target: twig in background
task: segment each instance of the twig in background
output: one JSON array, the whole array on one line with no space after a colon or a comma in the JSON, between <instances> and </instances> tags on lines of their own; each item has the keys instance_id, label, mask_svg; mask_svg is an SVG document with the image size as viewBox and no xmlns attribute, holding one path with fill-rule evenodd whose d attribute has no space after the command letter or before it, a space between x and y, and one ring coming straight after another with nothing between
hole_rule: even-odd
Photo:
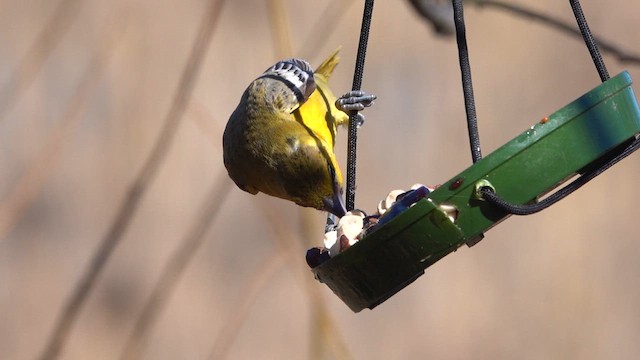
<instances>
[{"instance_id":1,"label":"twig in background","mask_svg":"<svg viewBox=\"0 0 640 360\"><path fill-rule=\"evenodd\" d=\"M270 280L285 262L294 271L304 287L312 312L312 321L319 321L313 325L315 332L320 338L321 342L312 342L312 345L322 346L326 345L336 359L352 359L343 337L338 330L326 306L320 293L320 288L309 277L310 273L302 255L304 252L298 239L289 228L282 225L289 223L282 214L274 212L270 207L267 199L260 199L258 204L270 227L275 244L279 248L276 253L268 258L242 290L240 304L223 324L222 330L218 336L208 359L224 359L227 355L252 306L257 299L262 288L268 285ZM306 209L310 212L315 211Z\"/></svg>"},{"instance_id":2,"label":"twig in background","mask_svg":"<svg viewBox=\"0 0 640 360\"><path fill-rule=\"evenodd\" d=\"M128 191L116 215L107 232L101 241L88 267L83 274L61 312L45 348L41 355L40 359L56 359L65 343L69 333L75 322L80 311L94 287L95 283L120 240L127 229L138 207L150 184L154 179L171 146L201 68L202 62L218 21L224 0L211 0L199 28L193 47L184 68L172 103L163 124L161 132L149 156Z\"/></svg>"},{"instance_id":3,"label":"twig in background","mask_svg":"<svg viewBox=\"0 0 640 360\"><path fill-rule=\"evenodd\" d=\"M147 342L150 331L165 308L166 301L172 294L178 281L188 265L205 241L206 230L217 216L228 194L232 183L224 170L201 206L203 207L192 229L176 251L172 253L141 312L119 358L124 359L138 359ZM204 105L196 98L191 98L186 109L189 119L193 120L196 124L213 143L214 147L218 149L221 147L219 135L223 130L215 127L217 123L216 119L208 113Z\"/></svg>"},{"instance_id":4,"label":"twig in background","mask_svg":"<svg viewBox=\"0 0 640 360\"><path fill-rule=\"evenodd\" d=\"M321 342L311 343L318 346L326 344L330 354L333 358L341 360L350 360L354 358L350 351L345 339L331 316L325 302L321 296L319 284L312 282L308 286L313 288L309 290L313 297L310 296L312 312L312 320L317 322L316 326L317 332L311 336L319 336L322 340ZM310 349L312 350L311 359L320 359L324 358L325 349L319 347Z\"/></svg>"},{"instance_id":5,"label":"twig in background","mask_svg":"<svg viewBox=\"0 0 640 360\"><path fill-rule=\"evenodd\" d=\"M338 25L341 21L348 13L348 8L356 2L352 0L333 0L330 4L326 5L323 13L318 16L316 21L311 27L306 39L302 42L301 47L298 53L301 58L311 61L317 58L320 50L322 50L335 31L339 28Z\"/></svg>"},{"instance_id":6,"label":"twig in background","mask_svg":"<svg viewBox=\"0 0 640 360\"><path fill-rule=\"evenodd\" d=\"M214 149L218 150L222 148L221 135L224 129L224 125L217 122L215 118L210 113L206 106L200 99L193 97L189 103L187 110L187 117L194 122L201 133L204 136L208 139L214 140Z\"/></svg>"},{"instance_id":7,"label":"twig in background","mask_svg":"<svg viewBox=\"0 0 640 360\"><path fill-rule=\"evenodd\" d=\"M79 0L61 0L56 7L53 14L36 39L29 47L25 55L19 62L17 67L11 74L7 82L0 92L0 122L4 118L5 114L17 103L24 93L30 86L42 68L45 61L51 52L59 43L70 27L84 2Z\"/></svg>"},{"instance_id":8,"label":"twig in background","mask_svg":"<svg viewBox=\"0 0 640 360\"><path fill-rule=\"evenodd\" d=\"M304 283L311 312L311 321L314 325L311 332L310 353L309 359L323 359L327 349L332 354L334 359L340 359L344 360L353 359L346 341L330 312L326 305L326 301L322 295L322 288L319 283L312 279L308 266L304 261L299 261L303 264L297 264L301 269L301 273L305 275ZM318 229L323 229L323 227L312 226L314 222L306 221L303 224L303 233L307 242L311 242L315 239L320 239ZM294 255L301 260L305 249L301 249L304 251L299 251ZM312 213L310 209L305 209L307 219ZM305 214L303 214L303 219L305 218Z\"/></svg>"},{"instance_id":9,"label":"twig in background","mask_svg":"<svg viewBox=\"0 0 640 360\"><path fill-rule=\"evenodd\" d=\"M465 3L473 4L481 8L483 7L499 9L521 17L536 21L577 38L582 40L582 36L579 30L575 25L528 8L522 5L518 5L508 2L497 0L466 0ZM409 0L416 10L425 20L433 25L440 34L447 35L448 31L439 31L440 28L446 29L453 26L453 18L448 19L439 15L445 12L445 6L451 7L451 1L446 4L442 3L442 0ZM640 56L599 37L595 36L596 41L602 51L615 57L621 62L625 63L640 64Z\"/></svg>"},{"instance_id":10,"label":"twig in background","mask_svg":"<svg viewBox=\"0 0 640 360\"><path fill-rule=\"evenodd\" d=\"M253 277L248 281L240 292L239 300L231 313L223 323L208 359L215 360L221 360L226 358L231 347L247 317L252 307L263 288L267 286L272 278L285 264L286 256L281 253L275 253L264 258L264 260L258 265Z\"/></svg>"},{"instance_id":11,"label":"twig in background","mask_svg":"<svg viewBox=\"0 0 640 360\"><path fill-rule=\"evenodd\" d=\"M181 244L169 258L138 318L122 352L121 359L133 360L141 358L141 353L147 341L150 330L156 322L185 269L206 239L206 233L210 226L221 210L233 184L227 176L226 171L222 171L208 195L203 203L196 221Z\"/></svg>"},{"instance_id":12,"label":"twig in background","mask_svg":"<svg viewBox=\"0 0 640 360\"><path fill-rule=\"evenodd\" d=\"M269 0L268 3L269 16L274 38L274 47L276 52L276 56L278 59L282 59L293 56L294 52L293 47L293 43L290 20L283 0Z\"/></svg>"},{"instance_id":13,"label":"twig in background","mask_svg":"<svg viewBox=\"0 0 640 360\"><path fill-rule=\"evenodd\" d=\"M318 284L311 284L308 267L303 258L305 252L300 241L290 233L285 232L282 225L289 223L262 204L264 214L270 219L269 223L276 234L275 238L283 249L288 252L290 264L298 271L301 280L307 293L312 313L309 354L311 359L319 358L325 347L329 347L339 359L351 359L349 351L327 309L323 298L320 294ZM275 42L276 52L284 57L294 54L291 26L286 6L282 0L269 0L271 24L275 35ZM310 224L314 222L310 219L312 210L300 208L301 230L301 239L310 239L315 238L316 233Z\"/></svg>"},{"instance_id":14,"label":"twig in background","mask_svg":"<svg viewBox=\"0 0 640 360\"><path fill-rule=\"evenodd\" d=\"M74 94L53 131L47 137L42 148L38 153L34 160L30 162L26 169L6 198L0 204L0 241L10 234L15 226L39 194L54 170L64 148L68 144L72 131L76 129L82 119L91 98L121 39L127 24L120 11L114 12L104 32L104 39L84 72Z\"/></svg>"},{"instance_id":15,"label":"twig in background","mask_svg":"<svg viewBox=\"0 0 640 360\"><path fill-rule=\"evenodd\" d=\"M455 34L455 27L453 19L454 14L451 0L409 0L410 3L414 8L418 14L425 18L426 22L431 24L438 35L447 36L451 36Z\"/></svg>"},{"instance_id":16,"label":"twig in background","mask_svg":"<svg viewBox=\"0 0 640 360\"><path fill-rule=\"evenodd\" d=\"M470 3L475 3L480 7L492 7L513 13L514 14L537 21L578 38L582 40L582 36L578 28L573 25L563 21L527 8L523 6L513 4L501 1L489 0L468 0ZM595 36L596 41L599 45L600 49L616 57L621 62L627 62L636 64L640 64L640 56L634 54L603 39L598 36Z\"/></svg>"},{"instance_id":17,"label":"twig in background","mask_svg":"<svg viewBox=\"0 0 640 360\"><path fill-rule=\"evenodd\" d=\"M310 347L311 360L319 355L315 350L328 348L332 352L336 359L352 359L347 345L328 309L321 293L321 288L312 277L304 257L306 251L300 238L294 235L290 229L282 224L291 224L290 220L285 219L283 215L272 210L268 203L271 199L261 198L257 203L271 228L276 245L281 249L279 251L287 254L287 260L290 267L296 274L307 295L312 315L312 323ZM322 225L318 228L308 226L314 221L308 221L311 215L317 215L317 211L313 209L300 208L303 230L301 236L307 239L313 239L317 238L321 241L321 230L318 234L318 229L323 230Z\"/></svg>"}]
</instances>

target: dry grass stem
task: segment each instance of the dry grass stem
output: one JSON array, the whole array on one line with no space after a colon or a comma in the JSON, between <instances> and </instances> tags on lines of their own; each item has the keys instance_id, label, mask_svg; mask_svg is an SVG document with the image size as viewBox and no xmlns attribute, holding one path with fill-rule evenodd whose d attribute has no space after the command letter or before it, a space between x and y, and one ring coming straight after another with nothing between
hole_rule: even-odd
<instances>
[{"instance_id":1,"label":"dry grass stem","mask_svg":"<svg viewBox=\"0 0 640 360\"><path fill-rule=\"evenodd\" d=\"M320 51L325 47L327 42L335 31L339 28L338 24L349 14L349 8L356 2L352 0L334 0L326 6L322 14L318 16L316 21L312 26L306 39L302 43L299 52L301 58L309 60L317 59L320 55ZM333 47L336 47L343 44L337 44Z\"/></svg>"},{"instance_id":2,"label":"dry grass stem","mask_svg":"<svg viewBox=\"0 0 640 360\"><path fill-rule=\"evenodd\" d=\"M114 219L107 232L101 241L91 261L64 307L55 325L50 338L41 356L42 359L53 359L57 358L80 311L85 303L105 265L128 227L143 197L170 149L187 104L192 92L210 41L216 27L224 0L211 0L199 28L195 41L179 82L175 96L166 117L160 134L150 154L136 178L130 187Z\"/></svg>"},{"instance_id":3,"label":"dry grass stem","mask_svg":"<svg viewBox=\"0 0 640 360\"><path fill-rule=\"evenodd\" d=\"M121 359L132 360L139 359L147 341L150 331L160 315L189 263L207 238L206 234L211 224L220 212L229 193L232 183L228 178L226 172L221 172L211 190L203 203L197 219L178 248L169 258L138 318L124 348Z\"/></svg>"},{"instance_id":4,"label":"dry grass stem","mask_svg":"<svg viewBox=\"0 0 640 360\"><path fill-rule=\"evenodd\" d=\"M33 161L27 166L25 171L8 195L0 205L0 242L7 237L32 203L37 197L53 172L70 137L81 121L93 94L103 75L124 33L126 23L121 19L116 22L110 21L105 32L105 38L84 73L74 94L53 131L47 137L43 146Z\"/></svg>"},{"instance_id":5,"label":"dry grass stem","mask_svg":"<svg viewBox=\"0 0 640 360\"><path fill-rule=\"evenodd\" d=\"M283 0L269 0L268 3L269 16L274 40L274 45L276 53L276 56L279 60L293 56L294 50L291 27L288 12Z\"/></svg>"},{"instance_id":6,"label":"dry grass stem","mask_svg":"<svg viewBox=\"0 0 640 360\"><path fill-rule=\"evenodd\" d=\"M322 353L318 351L327 345L326 340L332 337L318 336L316 335L330 333L339 334L334 321L326 310L326 306L316 287L310 284L309 278L310 274L308 267L303 258L306 249L301 246L304 242L294 236L291 231L286 231L282 224L288 224L282 217L262 205L263 211L274 231L276 242L289 254L288 258L293 269L298 274L307 293L312 309L311 333L309 352L309 359L318 358ZM271 24L275 38L275 46L280 58L288 57L294 54L291 26L287 9L282 0L270 0L269 4ZM308 209L300 209L303 232L301 233L302 239L312 239L316 236L315 228L310 227L312 223ZM337 355L345 348L333 347L332 350L338 350ZM342 354L337 358L349 358Z\"/></svg>"},{"instance_id":7,"label":"dry grass stem","mask_svg":"<svg viewBox=\"0 0 640 360\"><path fill-rule=\"evenodd\" d=\"M6 85L4 85L0 93L0 122L9 110L16 105L24 93L31 85L41 70L46 60L50 54L56 47L69 29L84 2L80 0L62 0L58 4L49 20L35 40L29 47L26 53L20 61L17 68L11 74Z\"/></svg>"},{"instance_id":8,"label":"dry grass stem","mask_svg":"<svg viewBox=\"0 0 640 360\"><path fill-rule=\"evenodd\" d=\"M264 287L268 285L273 276L285 265L286 256L281 253L277 253L268 256L258 265L253 277L248 281L240 292L238 304L224 322L221 330L220 330L208 359L215 360L221 360L227 357L230 349L245 321L253 305Z\"/></svg>"},{"instance_id":9,"label":"dry grass stem","mask_svg":"<svg viewBox=\"0 0 640 360\"><path fill-rule=\"evenodd\" d=\"M564 21L542 13L533 10L521 5L513 4L509 2L494 0L470 0L469 2L475 4L480 7L490 7L506 11L515 15L536 21L577 38L582 39L582 35L575 23L570 24ZM636 64L640 64L640 56L599 37L594 35L594 37L600 49L604 52L612 55L622 62L626 62Z\"/></svg>"}]
</instances>

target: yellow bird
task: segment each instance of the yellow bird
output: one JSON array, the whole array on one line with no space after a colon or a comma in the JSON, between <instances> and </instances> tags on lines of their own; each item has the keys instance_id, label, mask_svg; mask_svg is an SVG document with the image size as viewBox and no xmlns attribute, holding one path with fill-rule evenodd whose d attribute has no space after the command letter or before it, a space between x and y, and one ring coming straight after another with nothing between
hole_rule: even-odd
<instances>
[{"instance_id":1,"label":"yellow bird","mask_svg":"<svg viewBox=\"0 0 640 360\"><path fill-rule=\"evenodd\" d=\"M226 126L223 137L224 164L231 178L239 188L252 194L263 193L292 201L301 206L325 210L341 218L346 212L343 199L343 177L334 153L336 127L348 124L349 117L344 111L361 110L373 103L375 96L359 92L346 93L336 104L336 98L329 88L328 80L339 61L337 49L314 71L306 61L299 59L288 59L280 61L268 69L248 86Z\"/></svg>"}]
</instances>

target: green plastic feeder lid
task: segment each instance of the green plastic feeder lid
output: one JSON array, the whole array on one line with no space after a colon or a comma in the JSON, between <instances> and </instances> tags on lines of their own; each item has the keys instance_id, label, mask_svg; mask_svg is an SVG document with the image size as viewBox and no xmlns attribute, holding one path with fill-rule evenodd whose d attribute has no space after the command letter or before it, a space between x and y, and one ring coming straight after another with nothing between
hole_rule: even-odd
<instances>
[{"instance_id":1,"label":"green plastic feeder lid","mask_svg":"<svg viewBox=\"0 0 640 360\"><path fill-rule=\"evenodd\" d=\"M412 207L370 233L350 248L312 269L316 279L324 283L356 313L366 308L373 309L423 274L426 268L464 244L471 246L483 238L483 233L510 215L481 200L477 190L483 186L490 186L506 201L517 204L533 203L539 197L551 191L584 168L602 158L613 149L640 133L640 111L631 86L632 82L629 73L623 72L600 85L560 110L538 122L526 131L442 185ZM457 209L457 216L453 222L444 210L445 206Z\"/></svg>"}]
</instances>

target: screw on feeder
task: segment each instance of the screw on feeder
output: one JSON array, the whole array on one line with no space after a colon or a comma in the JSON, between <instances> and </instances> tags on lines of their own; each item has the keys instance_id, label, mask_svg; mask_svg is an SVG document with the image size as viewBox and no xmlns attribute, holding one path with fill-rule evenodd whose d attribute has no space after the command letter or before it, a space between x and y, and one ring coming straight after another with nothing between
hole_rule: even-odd
<instances>
[{"instance_id":1,"label":"screw on feeder","mask_svg":"<svg viewBox=\"0 0 640 360\"><path fill-rule=\"evenodd\" d=\"M452 190L457 190L464 182L464 178L457 178L450 184L449 189Z\"/></svg>"}]
</instances>

